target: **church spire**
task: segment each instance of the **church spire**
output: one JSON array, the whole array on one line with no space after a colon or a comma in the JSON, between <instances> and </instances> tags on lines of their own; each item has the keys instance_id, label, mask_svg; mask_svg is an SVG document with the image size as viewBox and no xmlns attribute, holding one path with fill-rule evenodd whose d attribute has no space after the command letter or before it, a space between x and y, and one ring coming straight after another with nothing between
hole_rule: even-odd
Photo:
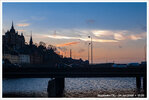
<instances>
[{"instance_id":1,"label":"church spire","mask_svg":"<svg viewBox=\"0 0 149 100\"><path fill-rule=\"evenodd\" d=\"M12 20L12 25L10 31L11 33L15 33L15 30L13 25L13 21Z\"/></svg>"},{"instance_id":2,"label":"church spire","mask_svg":"<svg viewBox=\"0 0 149 100\"><path fill-rule=\"evenodd\" d=\"M12 20L12 24L11 29L14 29L13 22Z\"/></svg>"},{"instance_id":3,"label":"church spire","mask_svg":"<svg viewBox=\"0 0 149 100\"><path fill-rule=\"evenodd\" d=\"M31 33L30 41L29 45L32 46L33 42L32 39L32 30Z\"/></svg>"}]
</instances>

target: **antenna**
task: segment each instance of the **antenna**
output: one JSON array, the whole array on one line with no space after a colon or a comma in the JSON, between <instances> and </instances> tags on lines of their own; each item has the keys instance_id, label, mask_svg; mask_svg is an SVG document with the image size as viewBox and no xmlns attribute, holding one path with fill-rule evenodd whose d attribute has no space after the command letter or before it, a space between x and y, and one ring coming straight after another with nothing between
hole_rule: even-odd
<instances>
[{"instance_id":1,"label":"antenna","mask_svg":"<svg viewBox=\"0 0 149 100\"><path fill-rule=\"evenodd\" d=\"M72 58L72 52L70 48L70 58Z\"/></svg>"}]
</instances>

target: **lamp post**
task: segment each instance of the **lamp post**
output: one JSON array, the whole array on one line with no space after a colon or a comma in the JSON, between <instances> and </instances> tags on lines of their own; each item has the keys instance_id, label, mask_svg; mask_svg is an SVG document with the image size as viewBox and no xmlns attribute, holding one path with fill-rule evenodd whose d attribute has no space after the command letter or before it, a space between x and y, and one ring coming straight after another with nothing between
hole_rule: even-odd
<instances>
[{"instance_id":1,"label":"lamp post","mask_svg":"<svg viewBox=\"0 0 149 100\"><path fill-rule=\"evenodd\" d=\"M146 44L144 47L145 56L144 57L145 62L146 60Z\"/></svg>"},{"instance_id":2,"label":"lamp post","mask_svg":"<svg viewBox=\"0 0 149 100\"><path fill-rule=\"evenodd\" d=\"M90 56L89 58L90 54L89 52L90 50L89 51L90 42L88 45L88 60L90 63L89 59L90 61Z\"/></svg>"},{"instance_id":3,"label":"lamp post","mask_svg":"<svg viewBox=\"0 0 149 100\"><path fill-rule=\"evenodd\" d=\"M90 36L87 37L90 38L91 38L91 64L93 64L93 48L92 37Z\"/></svg>"}]
</instances>

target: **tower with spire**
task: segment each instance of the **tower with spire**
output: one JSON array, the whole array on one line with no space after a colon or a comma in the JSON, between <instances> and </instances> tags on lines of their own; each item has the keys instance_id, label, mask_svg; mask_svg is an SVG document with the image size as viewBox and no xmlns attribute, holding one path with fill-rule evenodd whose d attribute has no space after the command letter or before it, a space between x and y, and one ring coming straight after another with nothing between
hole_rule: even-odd
<instances>
[{"instance_id":1,"label":"tower with spire","mask_svg":"<svg viewBox=\"0 0 149 100\"><path fill-rule=\"evenodd\" d=\"M13 26L13 22L12 20L12 25L10 31L11 33L15 33L14 24Z\"/></svg>"},{"instance_id":2,"label":"tower with spire","mask_svg":"<svg viewBox=\"0 0 149 100\"><path fill-rule=\"evenodd\" d=\"M22 35L19 35L18 31L15 30L14 25L12 20L12 22L11 29L6 32L4 36L3 34L3 43L4 45L9 47L13 49L17 49L22 48L25 44L25 39L22 32Z\"/></svg>"},{"instance_id":3,"label":"tower with spire","mask_svg":"<svg viewBox=\"0 0 149 100\"><path fill-rule=\"evenodd\" d=\"M32 35L32 31L31 34L29 44L31 47L33 44Z\"/></svg>"}]
</instances>

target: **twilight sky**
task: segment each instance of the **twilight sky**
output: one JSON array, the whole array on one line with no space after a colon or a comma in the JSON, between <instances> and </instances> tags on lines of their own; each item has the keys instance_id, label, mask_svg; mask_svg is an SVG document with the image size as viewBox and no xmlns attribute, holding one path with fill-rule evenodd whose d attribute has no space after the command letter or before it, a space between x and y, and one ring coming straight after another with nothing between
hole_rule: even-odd
<instances>
[{"instance_id":1,"label":"twilight sky","mask_svg":"<svg viewBox=\"0 0 149 100\"><path fill-rule=\"evenodd\" d=\"M139 62L143 61L145 57L146 35L146 18L147 14L146 11L147 7L146 3L134 3L136 2L130 3L105 3L101 2L95 3L91 2L91 3L60 3L40 3L42 2L36 3L26 3L28 2L22 3L11 3L5 2L7 3L3 3L3 34L10 29L13 19L15 29L19 31L19 33L23 32L26 42L28 42L32 30L33 40L34 43L38 43L41 41L45 42L47 45L50 44L57 46L60 53L68 57L70 48L72 49L72 58L81 58L84 60L88 60L88 44L90 41L89 34L93 39L93 57L94 63L100 63L111 62L120 63Z\"/></svg>"}]
</instances>

